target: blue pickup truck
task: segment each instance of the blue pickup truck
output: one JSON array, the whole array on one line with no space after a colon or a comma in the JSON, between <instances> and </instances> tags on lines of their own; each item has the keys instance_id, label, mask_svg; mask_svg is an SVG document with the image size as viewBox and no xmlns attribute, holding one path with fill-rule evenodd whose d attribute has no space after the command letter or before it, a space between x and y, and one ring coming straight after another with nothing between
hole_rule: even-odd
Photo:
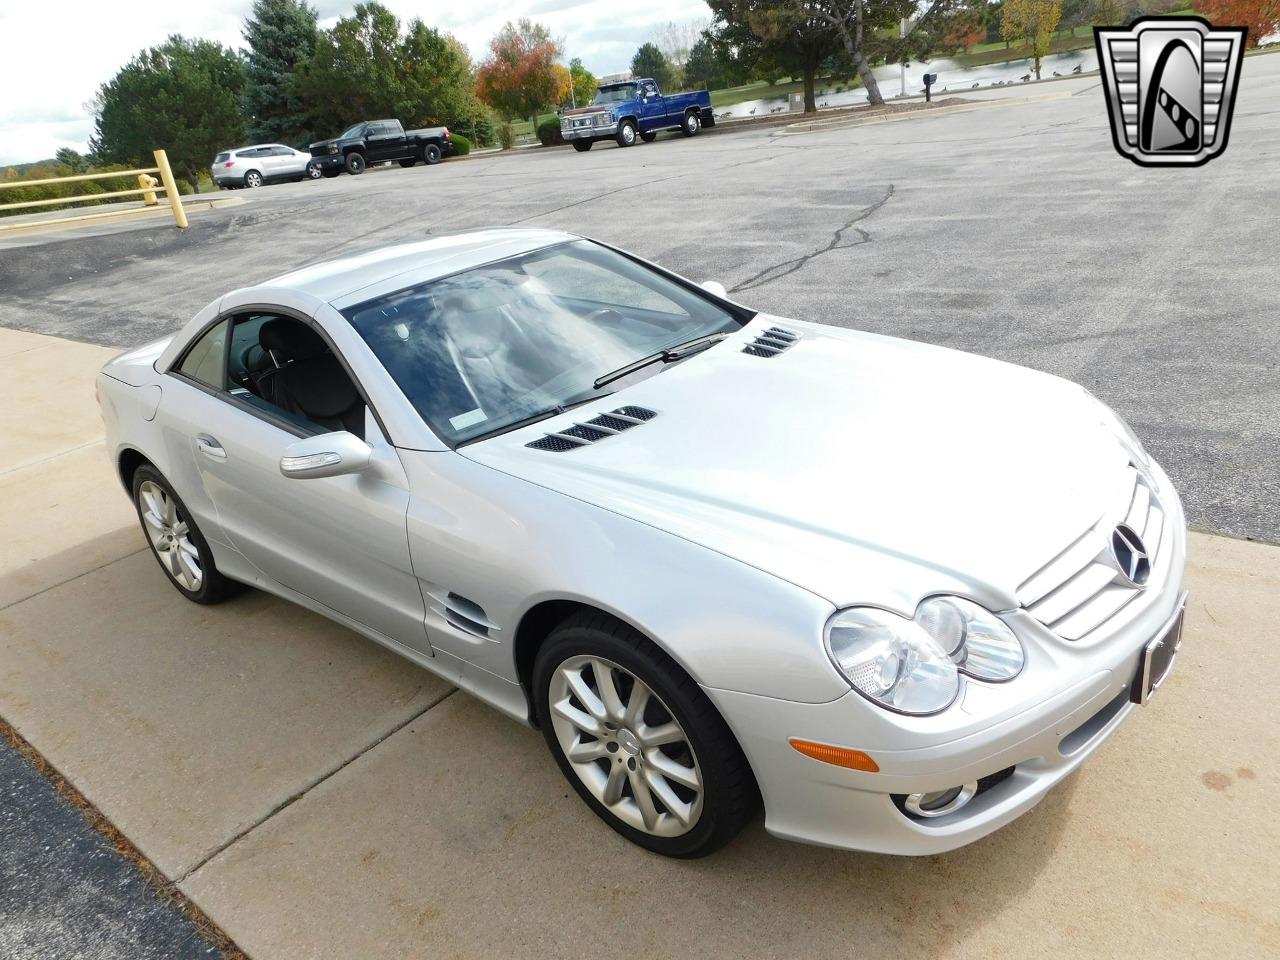
<instances>
[{"instance_id":1,"label":"blue pickup truck","mask_svg":"<svg viewBox=\"0 0 1280 960\"><path fill-rule=\"evenodd\" d=\"M561 136L580 152L586 152L596 141L613 140L621 147L632 146L638 138L651 143L662 129L680 130L685 136L695 136L702 127L715 125L708 90L663 95L654 79L643 78L622 82L600 85L590 106L565 111L561 120Z\"/></svg>"}]
</instances>

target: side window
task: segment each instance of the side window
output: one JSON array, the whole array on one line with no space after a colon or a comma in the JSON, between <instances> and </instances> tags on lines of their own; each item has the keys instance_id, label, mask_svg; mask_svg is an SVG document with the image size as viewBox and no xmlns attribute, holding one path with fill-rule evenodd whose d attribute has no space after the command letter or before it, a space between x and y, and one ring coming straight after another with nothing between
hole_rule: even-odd
<instances>
[{"instance_id":1,"label":"side window","mask_svg":"<svg viewBox=\"0 0 1280 960\"><path fill-rule=\"evenodd\" d=\"M276 145L271 148L272 155L282 157L287 157L292 155L293 151L286 147L280 145Z\"/></svg>"},{"instance_id":2,"label":"side window","mask_svg":"<svg viewBox=\"0 0 1280 960\"><path fill-rule=\"evenodd\" d=\"M178 370L186 376L219 390L225 388L224 361L228 321L223 320L211 328L189 348L186 354L177 366Z\"/></svg>"}]
</instances>

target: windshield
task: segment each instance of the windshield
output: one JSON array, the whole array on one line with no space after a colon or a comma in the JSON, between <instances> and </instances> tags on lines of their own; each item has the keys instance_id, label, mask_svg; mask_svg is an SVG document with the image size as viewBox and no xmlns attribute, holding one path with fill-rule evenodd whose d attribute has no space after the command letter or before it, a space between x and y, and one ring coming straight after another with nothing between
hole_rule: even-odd
<instances>
[{"instance_id":1,"label":"windshield","mask_svg":"<svg viewBox=\"0 0 1280 960\"><path fill-rule=\"evenodd\" d=\"M359 137L364 129L365 125L363 122L355 125L342 133L338 139L351 139Z\"/></svg>"},{"instance_id":2,"label":"windshield","mask_svg":"<svg viewBox=\"0 0 1280 960\"><path fill-rule=\"evenodd\" d=\"M636 99L636 87L633 83L619 86L609 87L603 87L598 90L593 101L593 105L602 105L621 102Z\"/></svg>"},{"instance_id":3,"label":"windshield","mask_svg":"<svg viewBox=\"0 0 1280 960\"><path fill-rule=\"evenodd\" d=\"M677 283L613 251L588 241L573 241L476 268L347 308L343 312L420 414L442 438L456 445L603 395L614 388L596 389L594 380L640 358L710 334L738 330L745 320ZM651 376L665 367L657 363L624 380Z\"/></svg>"}]
</instances>

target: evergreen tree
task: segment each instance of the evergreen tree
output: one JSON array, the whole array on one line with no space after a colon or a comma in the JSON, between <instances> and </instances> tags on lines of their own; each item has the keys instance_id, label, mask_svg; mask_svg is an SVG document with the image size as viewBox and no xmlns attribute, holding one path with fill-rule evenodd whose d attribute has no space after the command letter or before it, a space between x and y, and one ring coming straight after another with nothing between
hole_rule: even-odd
<instances>
[{"instance_id":1,"label":"evergreen tree","mask_svg":"<svg viewBox=\"0 0 1280 960\"><path fill-rule=\"evenodd\" d=\"M245 55L246 85L244 103L250 139L259 142L280 142L297 146L313 138L294 79L294 70L314 54L317 35L317 12L303 0L255 0L251 16L244 24L243 35L248 46Z\"/></svg>"}]
</instances>

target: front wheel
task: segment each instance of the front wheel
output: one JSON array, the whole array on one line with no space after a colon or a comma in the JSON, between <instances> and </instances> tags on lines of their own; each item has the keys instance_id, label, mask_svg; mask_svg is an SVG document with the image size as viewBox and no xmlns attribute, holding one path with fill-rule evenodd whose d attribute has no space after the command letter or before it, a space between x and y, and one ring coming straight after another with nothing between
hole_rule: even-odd
<instances>
[{"instance_id":1,"label":"front wheel","mask_svg":"<svg viewBox=\"0 0 1280 960\"><path fill-rule=\"evenodd\" d=\"M429 165L434 165L439 163L442 159L442 152L440 146L433 143L429 143L424 146L422 153L424 162Z\"/></svg>"},{"instance_id":2,"label":"front wheel","mask_svg":"<svg viewBox=\"0 0 1280 960\"><path fill-rule=\"evenodd\" d=\"M641 132L640 137L644 142L649 143L655 141L657 136L657 131L651 131L647 132Z\"/></svg>"},{"instance_id":3,"label":"front wheel","mask_svg":"<svg viewBox=\"0 0 1280 960\"><path fill-rule=\"evenodd\" d=\"M345 168L349 174L354 175L362 174L366 168L366 164L365 159L362 154L354 152L347 155L345 162Z\"/></svg>"},{"instance_id":4,"label":"front wheel","mask_svg":"<svg viewBox=\"0 0 1280 960\"><path fill-rule=\"evenodd\" d=\"M624 120L618 130L616 136L616 141L620 147L628 147L632 145L636 142L638 131L635 123L630 120Z\"/></svg>"},{"instance_id":5,"label":"front wheel","mask_svg":"<svg viewBox=\"0 0 1280 960\"><path fill-rule=\"evenodd\" d=\"M566 778L592 810L617 832L646 849L671 857L692 858L707 855L734 837L751 817L758 803L758 792L746 760L729 729L697 684L654 644L629 627L603 614L575 615L554 631L539 651L534 666L534 686L539 723L551 751Z\"/></svg>"},{"instance_id":6,"label":"front wheel","mask_svg":"<svg viewBox=\"0 0 1280 960\"><path fill-rule=\"evenodd\" d=\"M699 114L695 111L688 111L685 116L681 128L682 133L687 137L695 136L701 130L701 120Z\"/></svg>"},{"instance_id":7,"label":"front wheel","mask_svg":"<svg viewBox=\"0 0 1280 960\"><path fill-rule=\"evenodd\" d=\"M593 141L589 140L573 140L573 148L578 152L588 152L592 147Z\"/></svg>"},{"instance_id":8,"label":"front wheel","mask_svg":"<svg viewBox=\"0 0 1280 960\"><path fill-rule=\"evenodd\" d=\"M200 604L213 604L225 599L233 584L217 571L211 550L187 509L161 474L148 464L136 469L132 482L133 497L138 516L152 552L172 584L188 599Z\"/></svg>"}]
</instances>

